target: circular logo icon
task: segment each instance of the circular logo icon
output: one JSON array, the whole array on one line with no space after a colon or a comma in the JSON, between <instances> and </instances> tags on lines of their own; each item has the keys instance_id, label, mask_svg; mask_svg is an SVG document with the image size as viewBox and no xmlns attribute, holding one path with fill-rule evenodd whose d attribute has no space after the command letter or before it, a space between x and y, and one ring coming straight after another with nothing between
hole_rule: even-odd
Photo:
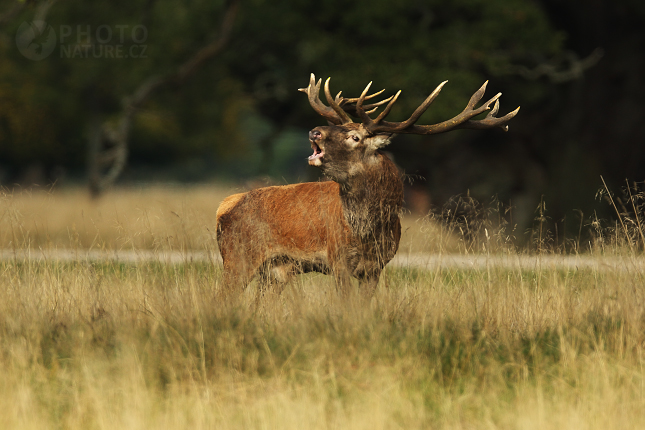
<instances>
[{"instance_id":1,"label":"circular logo icon","mask_svg":"<svg viewBox=\"0 0 645 430\"><path fill-rule=\"evenodd\" d=\"M16 36L16 43L18 48L22 55L31 60L38 61L43 59L50 55L55 48L56 42L56 35L54 29L44 21L34 21L30 22L23 22L18 28Z\"/></svg>"}]
</instances>

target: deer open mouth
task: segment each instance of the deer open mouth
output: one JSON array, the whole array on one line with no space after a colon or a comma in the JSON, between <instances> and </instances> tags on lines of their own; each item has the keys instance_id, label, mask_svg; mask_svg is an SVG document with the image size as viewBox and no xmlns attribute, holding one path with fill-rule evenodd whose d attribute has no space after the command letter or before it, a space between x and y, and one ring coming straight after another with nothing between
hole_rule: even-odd
<instances>
[{"instance_id":1,"label":"deer open mouth","mask_svg":"<svg viewBox=\"0 0 645 430\"><path fill-rule=\"evenodd\" d=\"M324 153L323 149L321 149L319 145L314 142L310 142L313 150L313 154L308 157L308 161L310 165L315 166L320 166L322 163L322 159L324 155Z\"/></svg>"}]
</instances>

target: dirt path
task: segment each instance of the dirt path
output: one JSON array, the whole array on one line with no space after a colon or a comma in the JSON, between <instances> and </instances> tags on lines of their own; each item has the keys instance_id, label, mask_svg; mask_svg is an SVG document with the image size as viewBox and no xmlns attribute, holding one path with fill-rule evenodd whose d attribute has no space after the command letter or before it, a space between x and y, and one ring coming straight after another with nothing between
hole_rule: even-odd
<instances>
[{"instance_id":1,"label":"dirt path","mask_svg":"<svg viewBox=\"0 0 645 430\"><path fill-rule=\"evenodd\" d=\"M502 267L512 269L560 269L573 270L582 269L632 271L645 271L645 258L630 256L559 255L489 255L437 254L413 254L399 253L389 265L397 267L410 267L418 269L435 270L440 268L481 269L488 267ZM63 249L41 250L15 250L5 249L0 251L0 260L61 261L67 262L76 261L107 261L132 263L147 262L158 262L175 264L186 262L211 262L215 264L221 264L220 254L201 251L162 251L140 250L77 250Z\"/></svg>"}]
</instances>

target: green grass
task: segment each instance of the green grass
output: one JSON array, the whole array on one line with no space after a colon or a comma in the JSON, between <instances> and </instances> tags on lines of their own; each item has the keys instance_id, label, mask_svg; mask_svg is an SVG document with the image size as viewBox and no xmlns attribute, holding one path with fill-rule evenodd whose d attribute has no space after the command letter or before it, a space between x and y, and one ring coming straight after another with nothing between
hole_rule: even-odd
<instances>
[{"instance_id":1,"label":"green grass","mask_svg":"<svg viewBox=\"0 0 645 430\"><path fill-rule=\"evenodd\" d=\"M368 306L338 303L330 277L314 275L300 277L280 296L253 306L254 289L247 290L242 305L233 309L215 301L221 272L207 264L37 263L26 261L0 262L0 412L5 428L125 429L156 428L381 428L636 429L645 426L645 304L641 272L527 271L503 269L426 271L395 269L388 270L373 302Z\"/></svg>"}]
</instances>

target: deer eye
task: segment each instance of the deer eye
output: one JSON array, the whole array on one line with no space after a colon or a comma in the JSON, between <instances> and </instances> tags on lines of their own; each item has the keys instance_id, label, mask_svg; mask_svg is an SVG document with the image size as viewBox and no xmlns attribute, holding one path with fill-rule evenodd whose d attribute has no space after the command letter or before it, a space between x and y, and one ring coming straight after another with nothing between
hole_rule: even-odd
<instances>
[{"instance_id":1,"label":"deer eye","mask_svg":"<svg viewBox=\"0 0 645 430\"><path fill-rule=\"evenodd\" d=\"M350 137L356 142L359 142L360 140L360 138L358 136L354 135Z\"/></svg>"}]
</instances>

